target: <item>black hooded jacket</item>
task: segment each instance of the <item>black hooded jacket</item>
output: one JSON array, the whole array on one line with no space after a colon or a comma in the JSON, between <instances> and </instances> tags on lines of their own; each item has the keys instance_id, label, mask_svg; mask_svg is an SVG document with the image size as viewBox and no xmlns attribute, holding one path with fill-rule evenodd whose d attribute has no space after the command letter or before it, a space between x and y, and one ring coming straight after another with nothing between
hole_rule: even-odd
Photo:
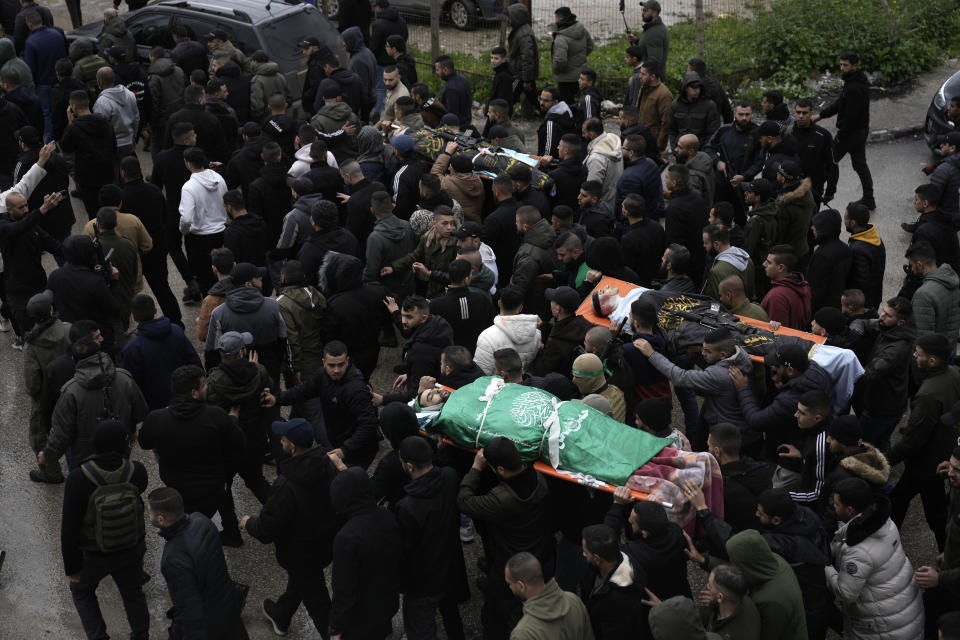
<instances>
[{"instance_id":1,"label":"black hooded jacket","mask_svg":"<svg viewBox=\"0 0 960 640\"><path fill-rule=\"evenodd\" d=\"M748 457L742 457L737 460L720 466L724 484L724 519L735 533L751 528L758 529L760 524L756 516L758 496L771 487L771 473L763 463Z\"/></svg>"},{"instance_id":2,"label":"black hooded jacket","mask_svg":"<svg viewBox=\"0 0 960 640\"><path fill-rule=\"evenodd\" d=\"M189 513L169 527L160 530L159 535L166 539L161 562L161 570L170 592L175 614L171 630L172 637L190 637L186 634L198 634L209 640L231 640L246 636L240 616L241 608L240 596L229 575L217 527L202 513Z\"/></svg>"},{"instance_id":3,"label":"black hooded jacket","mask_svg":"<svg viewBox=\"0 0 960 640\"><path fill-rule=\"evenodd\" d=\"M318 369L314 374L293 388L287 389L277 395L278 404L285 405L301 403L313 398L320 398L324 420L330 442L333 447L342 449L347 463L366 461L368 465L378 450L377 419L365 377L355 366L350 366L340 380L332 380L324 368Z\"/></svg>"},{"instance_id":4,"label":"black hooded jacket","mask_svg":"<svg viewBox=\"0 0 960 640\"><path fill-rule=\"evenodd\" d=\"M627 527L626 541L622 548L646 574L646 586L662 600L678 595L692 597L687 576L687 559L684 551L687 547L686 541L679 526L669 523L665 532L656 537L643 538L638 534L634 534L628 522L628 516L632 506L613 503L604 519L604 523L618 533Z\"/></svg>"},{"instance_id":5,"label":"black hooded jacket","mask_svg":"<svg viewBox=\"0 0 960 640\"><path fill-rule=\"evenodd\" d=\"M76 117L66 128L59 142L62 151L75 154L75 179L78 185L98 187L114 181L113 165L117 147L113 128L108 118L92 113Z\"/></svg>"},{"instance_id":6,"label":"black hooded jacket","mask_svg":"<svg viewBox=\"0 0 960 640\"><path fill-rule=\"evenodd\" d=\"M392 448L380 459L371 477L373 485L374 497L378 503L384 504L394 510L397 503L406 495L405 486L410 480L403 469L398 452L401 443L406 437L420 434L418 422L413 408L404 401L386 402L379 416L382 431Z\"/></svg>"},{"instance_id":7,"label":"black hooded jacket","mask_svg":"<svg viewBox=\"0 0 960 640\"><path fill-rule=\"evenodd\" d=\"M47 284L47 276L41 261L43 251L58 255L62 253L60 243L56 240L40 226L44 215L39 209L34 209L18 220L14 220L8 211L0 215L0 248L2 252L4 267L3 276L7 292L30 295L41 292Z\"/></svg>"},{"instance_id":8,"label":"black hooded jacket","mask_svg":"<svg viewBox=\"0 0 960 640\"><path fill-rule=\"evenodd\" d=\"M444 595L451 591L468 592L466 572L459 533L460 515L457 507L458 473L451 467L436 467L404 486L405 496L396 504L396 516L400 527L403 544L402 592L408 597Z\"/></svg>"},{"instance_id":9,"label":"black hooded jacket","mask_svg":"<svg viewBox=\"0 0 960 640\"><path fill-rule=\"evenodd\" d=\"M271 412L260 404L260 395L264 389L273 387L273 382L264 366L243 358L227 362L223 360L207 374L207 402L228 411L235 407L239 407L238 424L244 433L248 450L261 450L267 439L267 430L270 426Z\"/></svg>"},{"instance_id":10,"label":"black hooded jacket","mask_svg":"<svg viewBox=\"0 0 960 640\"><path fill-rule=\"evenodd\" d=\"M408 37L408 31L406 23L396 8L392 7L380 8L371 27L370 48L376 56L378 66L389 66L394 64L393 58L386 54L384 46L388 37L392 35L401 35L405 41Z\"/></svg>"},{"instance_id":11,"label":"black hooded jacket","mask_svg":"<svg viewBox=\"0 0 960 640\"><path fill-rule=\"evenodd\" d=\"M267 225L262 217L256 214L248 212L244 215L233 218L229 221L224 231L223 246L229 249L233 254L236 263L247 262L259 266L265 266L268 247L268 239Z\"/></svg>"},{"instance_id":12,"label":"black hooded jacket","mask_svg":"<svg viewBox=\"0 0 960 640\"><path fill-rule=\"evenodd\" d=\"M376 282L363 284L361 274L362 269L359 259L348 256L338 262L328 280L328 286L331 292L327 299L327 312L324 318L324 334L337 337L346 344L352 361L368 379L376 367L380 349L379 335L383 327L390 324L390 315L382 301L387 294L382 284Z\"/></svg>"},{"instance_id":13,"label":"black hooded jacket","mask_svg":"<svg viewBox=\"0 0 960 640\"><path fill-rule=\"evenodd\" d=\"M235 110L238 121L244 124L249 119L250 103L250 80L249 76L244 75L239 65L231 59L222 66L215 72L215 76L224 82L228 92L227 103ZM228 135L232 135L232 132L224 132Z\"/></svg>"},{"instance_id":14,"label":"black hooded jacket","mask_svg":"<svg viewBox=\"0 0 960 640\"><path fill-rule=\"evenodd\" d=\"M251 517L246 524L246 530L251 536L264 543L274 542L278 562L288 573L320 572L331 562L333 538L337 528L329 489L338 472L322 448L315 447L280 462L280 474L274 483L271 494L258 516Z\"/></svg>"},{"instance_id":15,"label":"black hooded jacket","mask_svg":"<svg viewBox=\"0 0 960 640\"><path fill-rule=\"evenodd\" d=\"M84 235L74 235L66 239L63 244L63 253L66 261L62 266L51 273L45 287L53 292L55 306L61 319L71 323L83 319L90 319L98 323L105 341L109 344L113 343L112 321L120 316L121 306L117 298L112 293L103 276L92 270L95 263L95 251L92 240Z\"/></svg>"},{"instance_id":16,"label":"black hooded jacket","mask_svg":"<svg viewBox=\"0 0 960 640\"><path fill-rule=\"evenodd\" d=\"M865 130L869 128L869 82L864 72L859 69L843 76L844 85L838 98L820 111L821 118L828 118L837 114L837 129L841 132Z\"/></svg>"},{"instance_id":17,"label":"black hooded jacket","mask_svg":"<svg viewBox=\"0 0 960 640\"><path fill-rule=\"evenodd\" d=\"M834 211L827 210L816 214L812 220L812 225L816 230L816 248L810 255L806 276L812 295L811 308L815 311L826 306L840 308L840 298L847 285L848 277L852 261L852 252L849 246L839 239L841 218L839 214Z\"/></svg>"},{"instance_id":18,"label":"black hooded jacket","mask_svg":"<svg viewBox=\"0 0 960 640\"><path fill-rule=\"evenodd\" d=\"M267 226L266 241L269 247L275 247L280 236L284 217L292 208L292 198L290 188L287 184L287 167L280 163L269 163L263 165L259 171L259 175L249 186L247 190L247 206L249 211L258 215L264 220Z\"/></svg>"},{"instance_id":19,"label":"black hooded jacket","mask_svg":"<svg viewBox=\"0 0 960 640\"><path fill-rule=\"evenodd\" d=\"M362 469L352 467L338 474L331 486L331 501L336 512L345 522L334 538L332 576L333 597L330 615L330 633L348 638L378 638L388 636L392 630L391 620L399 605L402 551L400 530L394 517L389 511L376 505L373 499L372 484Z\"/></svg>"},{"instance_id":20,"label":"black hooded jacket","mask_svg":"<svg viewBox=\"0 0 960 640\"><path fill-rule=\"evenodd\" d=\"M602 578L593 566L587 572L580 586L580 592L588 611L595 638L599 640L618 640L628 638L636 640L646 640L651 638L648 622L649 607L641 602L646 599L645 589L648 583L648 578L642 565L627 553L621 553L620 559L609 575ZM653 592L665 600L668 596L660 596L658 591Z\"/></svg>"},{"instance_id":21,"label":"black hooded jacket","mask_svg":"<svg viewBox=\"0 0 960 640\"><path fill-rule=\"evenodd\" d=\"M232 464L244 451L245 439L235 420L222 409L185 396L174 396L167 408L152 411L144 420L139 436L139 445L145 450L155 450L158 456L160 477L164 484L178 490L182 494L188 512L193 504L218 500Z\"/></svg>"},{"instance_id":22,"label":"black hooded jacket","mask_svg":"<svg viewBox=\"0 0 960 640\"><path fill-rule=\"evenodd\" d=\"M259 177L263 163L261 155L263 145L270 140L262 135L247 139L241 148L234 152L227 165L224 176L228 189L241 188L246 199L248 195L249 185Z\"/></svg>"},{"instance_id":23,"label":"black hooded jacket","mask_svg":"<svg viewBox=\"0 0 960 640\"><path fill-rule=\"evenodd\" d=\"M386 187L379 181L372 182L365 178L363 180L348 187L350 198L345 206L346 214L344 226L359 242L362 257L366 255L366 240L373 228L375 220L371 212L370 203L372 195L379 191L387 191Z\"/></svg>"},{"instance_id":24,"label":"black hooded jacket","mask_svg":"<svg viewBox=\"0 0 960 640\"><path fill-rule=\"evenodd\" d=\"M406 388L408 392L417 392L421 376L427 376L438 377L440 373L440 357L443 349L454 344L454 338L453 331L449 323L442 317L435 315L429 315L425 321L406 336L403 347L403 358L407 376ZM399 310L394 315L394 322L399 325Z\"/></svg>"}]
</instances>

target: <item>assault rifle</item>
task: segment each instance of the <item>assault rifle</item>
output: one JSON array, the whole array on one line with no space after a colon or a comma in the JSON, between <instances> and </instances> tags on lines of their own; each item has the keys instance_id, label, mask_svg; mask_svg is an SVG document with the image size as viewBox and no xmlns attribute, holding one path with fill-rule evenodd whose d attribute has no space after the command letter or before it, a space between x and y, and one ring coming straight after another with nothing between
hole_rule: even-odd
<instances>
[{"instance_id":1,"label":"assault rifle","mask_svg":"<svg viewBox=\"0 0 960 640\"><path fill-rule=\"evenodd\" d=\"M97 260L93 268L95 272L103 277L109 287L113 281L111 275L111 259L113 251L112 247L104 256L104 254L99 232L96 223L93 226L94 236L93 245L95 249Z\"/></svg>"},{"instance_id":2,"label":"assault rifle","mask_svg":"<svg viewBox=\"0 0 960 640\"><path fill-rule=\"evenodd\" d=\"M710 329L726 328L732 331L745 335L755 335L761 330L756 327L737 320L733 320L723 315L718 311L705 311L698 314L676 309L665 309L668 313L678 316L685 320L699 324Z\"/></svg>"}]
</instances>

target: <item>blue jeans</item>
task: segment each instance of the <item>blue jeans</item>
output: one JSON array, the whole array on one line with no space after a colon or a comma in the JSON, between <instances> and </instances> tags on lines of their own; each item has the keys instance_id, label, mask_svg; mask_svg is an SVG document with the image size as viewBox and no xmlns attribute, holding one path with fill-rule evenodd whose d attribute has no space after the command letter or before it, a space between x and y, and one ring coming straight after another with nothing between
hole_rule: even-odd
<instances>
[{"instance_id":1,"label":"blue jeans","mask_svg":"<svg viewBox=\"0 0 960 640\"><path fill-rule=\"evenodd\" d=\"M51 140L53 135L53 128L51 116L51 99L50 95L51 89L51 85L44 85L36 84L35 89L37 97L41 104L44 121L44 127L43 136L44 142Z\"/></svg>"},{"instance_id":2,"label":"blue jeans","mask_svg":"<svg viewBox=\"0 0 960 640\"><path fill-rule=\"evenodd\" d=\"M381 113L383 106L385 91L385 86L383 80L383 74L385 67L378 65L376 67L376 103L372 112Z\"/></svg>"}]
</instances>

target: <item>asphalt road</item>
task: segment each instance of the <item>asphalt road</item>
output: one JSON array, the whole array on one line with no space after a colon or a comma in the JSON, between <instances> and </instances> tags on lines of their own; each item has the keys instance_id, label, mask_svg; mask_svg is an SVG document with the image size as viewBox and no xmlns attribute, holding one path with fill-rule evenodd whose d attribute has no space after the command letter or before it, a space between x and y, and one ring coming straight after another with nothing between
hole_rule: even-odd
<instances>
[{"instance_id":1,"label":"asphalt road","mask_svg":"<svg viewBox=\"0 0 960 640\"><path fill-rule=\"evenodd\" d=\"M58 539L62 486L37 485L26 479L33 462L26 438L29 405L21 379L22 354L10 348L12 333L0 336L0 489L0 547L9 553L0 577L0 640L83 637L63 573ZM898 287L908 236L899 230L899 223L914 216L912 206L913 189L925 180L919 169L930 160L928 151L920 140L905 139L869 147L868 158L874 176L878 206L874 219L887 246L888 263L884 295L893 295ZM272 547L248 539L242 548L225 550L233 579L252 585L244 618L252 639L275 637L258 609L261 599L279 595L285 577L274 561ZM165 584L158 572L162 540L151 531L147 535L146 571L154 576L145 588L153 621L150 638L166 638L164 613L170 605ZM904 547L916 565L933 562L934 539L923 521L917 501L902 532ZM127 627L116 588L107 579L99 591L104 614L114 637L126 635ZM841 163L841 183L836 202L839 207L860 197L859 185L847 159ZM399 354L397 349L384 350L373 384L381 391L389 386ZM288 638L319 638L303 610L295 617ZM242 484L234 490L239 514L255 512L258 504ZM479 599L472 579L473 599L461 608L469 629L478 627ZM150 490L160 485L154 456L137 449L132 455L146 465L150 474ZM192 335L198 306L185 307L184 321ZM466 546L470 574L476 573L474 562L479 544ZM690 572L696 583L704 580L699 568ZM81 204L74 200L79 219L86 220ZM178 294L183 285L177 276L171 276ZM400 637L399 617L395 621L396 637ZM146 170L150 155L142 154Z\"/></svg>"}]
</instances>

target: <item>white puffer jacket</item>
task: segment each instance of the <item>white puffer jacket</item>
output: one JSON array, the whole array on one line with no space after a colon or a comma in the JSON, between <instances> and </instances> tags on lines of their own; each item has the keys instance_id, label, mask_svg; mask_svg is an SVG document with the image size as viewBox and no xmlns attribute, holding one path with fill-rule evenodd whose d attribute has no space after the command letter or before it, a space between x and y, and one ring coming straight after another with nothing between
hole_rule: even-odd
<instances>
[{"instance_id":1,"label":"white puffer jacket","mask_svg":"<svg viewBox=\"0 0 960 640\"><path fill-rule=\"evenodd\" d=\"M920 590L914 580L914 568L904 553L897 528L889 517L889 503L882 497L877 504L873 505L844 525L838 530L831 543L834 565L825 567L827 583L831 591L842 603L844 624L843 635L846 640L918 640L924 635L924 609Z\"/></svg>"},{"instance_id":2,"label":"white puffer jacket","mask_svg":"<svg viewBox=\"0 0 960 640\"><path fill-rule=\"evenodd\" d=\"M497 350L505 348L514 348L518 352L525 370L537 354L541 337L541 333L537 327L538 316L530 314L519 314L506 316L499 315L494 318L493 326L487 328L479 335L473 360L485 375L493 375L493 355Z\"/></svg>"}]
</instances>

